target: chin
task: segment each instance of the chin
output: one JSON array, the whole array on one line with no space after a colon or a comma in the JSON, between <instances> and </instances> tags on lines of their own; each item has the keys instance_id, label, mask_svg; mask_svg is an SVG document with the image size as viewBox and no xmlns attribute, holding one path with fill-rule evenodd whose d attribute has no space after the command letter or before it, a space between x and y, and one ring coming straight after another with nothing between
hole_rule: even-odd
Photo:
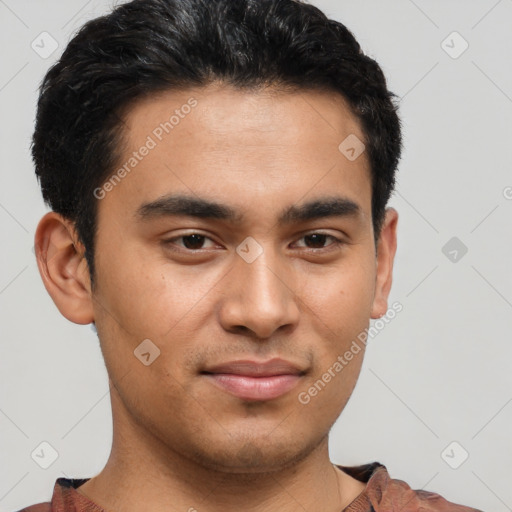
<instances>
[{"instance_id":1,"label":"chin","mask_svg":"<svg viewBox=\"0 0 512 512\"><path fill-rule=\"evenodd\" d=\"M293 466L308 456L320 445L327 435L319 438L316 436L308 442L301 436L300 442L291 442L292 439L298 439L290 432L286 439L275 439L271 442L271 438L268 434L256 439L245 435L237 439L229 438L224 442L216 442L212 440L205 446L196 448L191 458L197 463L210 470L234 474L247 475L281 471ZM209 447L215 446L214 451Z\"/></svg>"}]
</instances>

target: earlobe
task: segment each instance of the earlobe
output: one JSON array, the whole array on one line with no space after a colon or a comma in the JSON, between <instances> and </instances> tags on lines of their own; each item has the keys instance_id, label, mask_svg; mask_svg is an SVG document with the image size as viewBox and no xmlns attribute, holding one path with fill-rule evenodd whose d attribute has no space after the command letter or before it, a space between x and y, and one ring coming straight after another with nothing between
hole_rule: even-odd
<instances>
[{"instance_id":1,"label":"earlobe","mask_svg":"<svg viewBox=\"0 0 512 512\"><path fill-rule=\"evenodd\" d=\"M371 317L373 319L381 318L386 313L388 306L388 299L391 287L393 266L397 245L397 231L398 215L397 211L392 208L387 208L385 218L378 241L377 252L377 268L375 292Z\"/></svg>"},{"instance_id":2,"label":"earlobe","mask_svg":"<svg viewBox=\"0 0 512 512\"><path fill-rule=\"evenodd\" d=\"M89 273L82 246L79 242L72 222L55 212L48 212L40 221L36 230L35 239L35 250L39 271L45 287L62 315L72 322L79 324L89 324L94 320Z\"/></svg>"}]
</instances>

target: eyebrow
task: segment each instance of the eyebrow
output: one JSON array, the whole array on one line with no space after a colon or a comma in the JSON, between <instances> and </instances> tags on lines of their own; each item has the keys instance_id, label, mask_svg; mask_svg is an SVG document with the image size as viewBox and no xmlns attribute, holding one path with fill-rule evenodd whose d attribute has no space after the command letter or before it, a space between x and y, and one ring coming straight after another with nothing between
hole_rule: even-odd
<instances>
[{"instance_id":1,"label":"eyebrow","mask_svg":"<svg viewBox=\"0 0 512 512\"><path fill-rule=\"evenodd\" d=\"M214 201L187 195L169 195L143 204L136 210L136 218L140 221L148 221L158 218L170 216L186 216L204 219L209 219L227 221L233 223L243 222L244 215L232 207ZM347 198L336 196L330 196L316 199L299 205L293 205L284 209L278 217L278 224L283 225L330 217L355 217L362 213L361 207L355 202Z\"/></svg>"}]
</instances>

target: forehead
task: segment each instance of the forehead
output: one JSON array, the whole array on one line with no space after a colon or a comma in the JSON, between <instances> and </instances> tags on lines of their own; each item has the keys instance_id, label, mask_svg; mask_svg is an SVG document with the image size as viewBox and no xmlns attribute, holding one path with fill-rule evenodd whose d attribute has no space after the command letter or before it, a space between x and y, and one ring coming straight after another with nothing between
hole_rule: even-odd
<instances>
[{"instance_id":1,"label":"forehead","mask_svg":"<svg viewBox=\"0 0 512 512\"><path fill-rule=\"evenodd\" d=\"M134 211L143 204L173 192L199 195L217 200L223 198L241 207L260 206L264 200L268 205L297 202L309 194L335 192L362 204L363 209L370 206L371 180L367 158L364 151L356 158L347 158L347 143L358 151L363 147L364 136L358 120L351 111L347 102L337 93L306 90L288 92L272 89L251 91L213 85L207 87L160 93L137 102L124 116L124 152L117 168L125 170L108 195L108 201L117 201Z\"/></svg>"},{"instance_id":2,"label":"forehead","mask_svg":"<svg viewBox=\"0 0 512 512\"><path fill-rule=\"evenodd\" d=\"M305 89L290 91L280 89L276 86L256 89L240 89L229 85L216 83L204 87L162 92L138 100L128 108L124 118L127 138L131 141L143 132L148 133L154 132L157 138L165 134L183 132L193 135L195 144L201 138L226 143L227 133L234 145L240 137L246 145L248 133L256 144L260 142L267 143L266 135L272 134L274 141L282 144L301 140L305 136L311 139L313 130L321 137L331 137L335 142L341 135L356 134L362 141L364 137L359 121L353 113L347 100L337 92Z\"/></svg>"}]
</instances>

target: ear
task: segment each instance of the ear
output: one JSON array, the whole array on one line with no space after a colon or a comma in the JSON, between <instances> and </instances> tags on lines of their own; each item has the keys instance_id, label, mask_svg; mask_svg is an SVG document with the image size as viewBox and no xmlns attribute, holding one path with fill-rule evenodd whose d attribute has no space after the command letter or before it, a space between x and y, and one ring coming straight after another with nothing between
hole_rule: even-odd
<instances>
[{"instance_id":1,"label":"ear","mask_svg":"<svg viewBox=\"0 0 512 512\"><path fill-rule=\"evenodd\" d=\"M382 317L386 312L388 308L388 298L392 282L392 278L393 264L397 246L397 232L398 215L397 211L392 208L387 208L385 218L381 230L377 246L377 268L375 292L372 310L371 318L376 319Z\"/></svg>"},{"instance_id":2,"label":"ear","mask_svg":"<svg viewBox=\"0 0 512 512\"><path fill-rule=\"evenodd\" d=\"M34 242L38 268L45 287L62 315L72 322L79 324L88 324L94 321L89 270L84 254L85 252L83 245L79 242L72 222L53 211L43 216L37 227Z\"/></svg>"}]
</instances>

